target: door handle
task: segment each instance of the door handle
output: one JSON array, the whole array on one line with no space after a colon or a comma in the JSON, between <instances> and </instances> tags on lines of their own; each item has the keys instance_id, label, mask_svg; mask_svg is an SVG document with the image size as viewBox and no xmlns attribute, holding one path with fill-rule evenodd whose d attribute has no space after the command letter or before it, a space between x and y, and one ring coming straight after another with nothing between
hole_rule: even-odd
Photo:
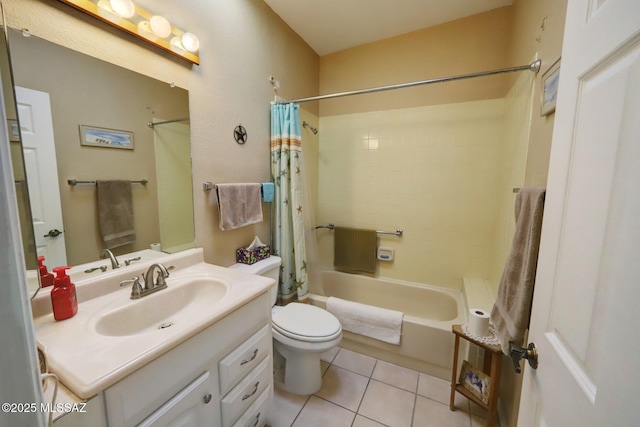
<instances>
[{"instance_id":1,"label":"door handle","mask_svg":"<svg viewBox=\"0 0 640 427\"><path fill-rule=\"evenodd\" d=\"M42 237L56 237L62 234L62 233L60 230L56 229L52 229L46 234Z\"/></svg>"},{"instance_id":2,"label":"door handle","mask_svg":"<svg viewBox=\"0 0 640 427\"><path fill-rule=\"evenodd\" d=\"M528 362L532 369L537 369L538 365L538 354L537 349L534 343L529 343L526 349L514 344L510 341L509 348L510 356L514 365L515 373L521 373L520 360L525 358Z\"/></svg>"}]
</instances>

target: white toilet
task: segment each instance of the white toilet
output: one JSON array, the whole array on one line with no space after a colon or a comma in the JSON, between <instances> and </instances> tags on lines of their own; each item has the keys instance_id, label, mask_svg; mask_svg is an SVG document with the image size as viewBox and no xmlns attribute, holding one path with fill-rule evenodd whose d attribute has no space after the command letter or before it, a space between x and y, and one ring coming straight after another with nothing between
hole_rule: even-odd
<instances>
[{"instance_id":1,"label":"white toilet","mask_svg":"<svg viewBox=\"0 0 640 427\"><path fill-rule=\"evenodd\" d=\"M335 347L342 341L342 330L341 325L337 318L327 311L309 304L291 303L283 307L276 305L278 290L275 285L272 289L272 328L275 358L279 356L284 362L284 380L280 386L287 392L300 395L311 395L320 389L322 385L320 358L320 354ZM243 264L234 264L230 268L240 270L248 273L273 278L277 282L282 258L275 256L270 257L251 265Z\"/></svg>"}]
</instances>

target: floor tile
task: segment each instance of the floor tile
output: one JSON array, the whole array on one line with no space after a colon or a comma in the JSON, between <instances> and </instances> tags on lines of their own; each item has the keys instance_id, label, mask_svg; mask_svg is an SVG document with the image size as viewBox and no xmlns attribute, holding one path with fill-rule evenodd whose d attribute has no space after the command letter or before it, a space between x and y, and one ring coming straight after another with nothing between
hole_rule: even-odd
<instances>
[{"instance_id":1,"label":"floor tile","mask_svg":"<svg viewBox=\"0 0 640 427\"><path fill-rule=\"evenodd\" d=\"M368 386L358 413L370 419L389 426L400 427L410 427L411 423L415 399L416 395L405 390L395 387L371 379Z\"/></svg>"},{"instance_id":2,"label":"floor tile","mask_svg":"<svg viewBox=\"0 0 640 427\"><path fill-rule=\"evenodd\" d=\"M321 355L321 367L323 374L323 387L312 397L292 395L276 387L272 412L267 420L270 427L343 427L483 427L486 422L486 411L460 394L455 394L455 411L449 411L450 382L345 349L335 348Z\"/></svg>"},{"instance_id":3,"label":"floor tile","mask_svg":"<svg viewBox=\"0 0 640 427\"><path fill-rule=\"evenodd\" d=\"M450 400L451 386L450 382L442 379L421 373L419 375L418 389L417 391L418 395L437 401L444 404L449 405ZM464 410L465 412L469 412L469 400L459 393L455 393L455 407Z\"/></svg>"},{"instance_id":4,"label":"floor tile","mask_svg":"<svg viewBox=\"0 0 640 427\"><path fill-rule=\"evenodd\" d=\"M419 373L410 369L383 361L378 361L373 372L372 379L415 393L418 385Z\"/></svg>"},{"instance_id":5,"label":"floor tile","mask_svg":"<svg viewBox=\"0 0 640 427\"><path fill-rule=\"evenodd\" d=\"M321 375L324 375L328 369L331 365L328 363L322 360L320 361L321 371Z\"/></svg>"},{"instance_id":6,"label":"floor tile","mask_svg":"<svg viewBox=\"0 0 640 427\"><path fill-rule=\"evenodd\" d=\"M311 396L291 427L325 427L329 426L336 427L350 427L355 417L355 413L315 396ZM281 427L273 425L271 427Z\"/></svg>"},{"instance_id":7,"label":"floor tile","mask_svg":"<svg viewBox=\"0 0 640 427\"><path fill-rule=\"evenodd\" d=\"M299 396L288 393L276 387L274 390L274 394L273 405L267 423L272 427L290 427L295 419L298 415L307 401L309 396Z\"/></svg>"},{"instance_id":8,"label":"floor tile","mask_svg":"<svg viewBox=\"0 0 640 427\"><path fill-rule=\"evenodd\" d=\"M486 424L487 414L487 410L474 403L470 403L471 423L472 427L484 427ZM496 415L494 426L496 427L500 427L499 420Z\"/></svg>"},{"instance_id":9,"label":"floor tile","mask_svg":"<svg viewBox=\"0 0 640 427\"><path fill-rule=\"evenodd\" d=\"M356 417L352 427L387 427L384 425L374 421L360 415L356 415Z\"/></svg>"},{"instance_id":10,"label":"floor tile","mask_svg":"<svg viewBox=\"0 0 640 427\"><path fill-rule=\"evenodd\" d=\"M324 376L322 388L316 394L317 396L355 412L357 411L370 379L353 372L331 365Z\"/></svg>"},{"instance_id":11,"label":"floor tile","mask_svg":"<svg viewBox=\"0 0 640 427\"><path fill-rule=\"evenodd\" d=\"M470 418L468 413L459 410L451 411L448 406L430 399L417 395L412 427L470 427Z\"/></svg>"},{"instance_id":12,"label":"floor tile","mask_svg":"<svg viewBox=\"0 0 640 427\"><path fill-rule=\"evenodd\" d=\"M340 349L333 361L333 364L340 367L357 373L366 376L370 378L376 364L376 359L347 349Z\"/></svg>"}]
</instances>

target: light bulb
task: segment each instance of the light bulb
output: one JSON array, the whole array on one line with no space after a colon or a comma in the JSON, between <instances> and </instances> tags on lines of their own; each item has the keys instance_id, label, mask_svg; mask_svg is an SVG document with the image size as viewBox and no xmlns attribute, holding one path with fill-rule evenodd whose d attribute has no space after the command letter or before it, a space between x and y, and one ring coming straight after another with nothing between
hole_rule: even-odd
<instances>
[{"instance_id":1,"label":"light bulb","mask_svg":"<svg viewBox=\"0 0 640 427\"><path fill-rule=\"evenodd\" d=\"M192 53L197 52L199 49L199 40L193 33L187 32L182 35L181 40L183 47L188 51Z\"/></svg>"},{"instance_id":2,"label":"light bulb","mask_svg":"<svg viewBox=\"0 0 640 427\"><path fill-rule=\"evenodd\" d=\"M171 25L167 19L158 15L150 17L152 18L149 20L151 31L159 37L164 38L168 37L171 33Z\"/></svg>"},{"instance_id":3,"label":"light bulb","mask_svg":"<svg viewBox=\"0 0 640 427\"><path fill-rule=\"evenodd\" d=\"M135 6L132 0L110 0L109 3L112 10L118 15L124 18L131 18L135 13Z\"/></svg>"}]
</instances>

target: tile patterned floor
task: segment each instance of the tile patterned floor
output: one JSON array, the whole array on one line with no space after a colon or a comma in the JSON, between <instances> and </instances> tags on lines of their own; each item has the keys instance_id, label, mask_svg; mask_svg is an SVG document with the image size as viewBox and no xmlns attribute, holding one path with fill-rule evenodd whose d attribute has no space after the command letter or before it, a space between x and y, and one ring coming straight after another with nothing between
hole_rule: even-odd
<instances>
[{"instance_id":1,"label":"tile patterned floor","mask_svg":"<svg viewBox=\"0 0 640 427\"><path fill-rule=\"evenodd\" d=\"M486 412L457 393L456 398L456 411L449 411L450 382L342 348L337 348L322 355L323 383L322 389L312 396L298 396L290 394L276 388L272 413L267 423L272 427L441 427L480 427L486 424Z\"/></svg>"}]
</instances>

